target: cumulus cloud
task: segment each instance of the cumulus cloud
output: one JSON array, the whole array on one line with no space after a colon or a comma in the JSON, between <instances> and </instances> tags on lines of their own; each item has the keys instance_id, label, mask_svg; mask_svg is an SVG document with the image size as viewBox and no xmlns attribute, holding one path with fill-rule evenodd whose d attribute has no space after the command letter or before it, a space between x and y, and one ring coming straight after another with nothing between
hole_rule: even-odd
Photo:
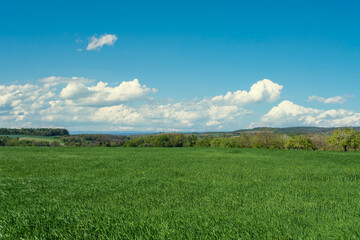
<instances>
[{"instance_id":1,"label":"cumulus cloud","mask_svg":"<svg viewBox=\"0 0 360 240\"><path fill-rule=\"evenodd\" d=\"M129 129L152 131L209 131L217 129L234 130L244 127L244 118L251 116L254 118L254 113L247 109L249 104L274 101L280 97L282 86L267 79L258 82L252 85L249 91L240 90L211 98L194 99L177 102L173 100L159 103L155 98L150 101L150 95L156 92L156 89L147 87L136 79L129 81L124 81L114 85L99 81L95 81L82 77L61 77L51 76L40 80L35 84L0 86L0 127L28 127L57 126L67 127L73 130L96 130ZM360 125L360 114L349 110L341 109L324 110L301 106L286 100L275 106L258 121L253 125L280 126L303 125L328 126L351 126Z\"/></svg>"},{"instance_id":2,"label":"cumulus cloud","mask_svg":"<svg viewBox=\"0 0 360 240\"><path fill-rule=\"evenodd\" d=\"M346 98L341 96L338 96L327 98L322 97L314 95L315 96L309 96L308 99L309 102L316 101L327 104L342 104L346 102Z\"/></svg>"},{"instance_id":3,"label":"cumulus cloud","mask_svg":"<svg viewBox=\"0 0 360 240\"><path fill-rule=\"evenodd\" d=\"M239 107L235 106L217 106L211 105L209 111L209 115L212 120L229 119L233 119L239 111Z\"/></svg>"},{"instance_id":4,"label":"cumulus cloud","mask_svg":"<svg viewBox=\"0 0 360 240\"><path fill-rule=\"evenodd\" d=\"M203 104L198 102L196 103L189 103L178 102L180 103L158 104L151 104L143 105L139 110L144 116L149 121L145 124L149 123L151 125L160 125L169 127L174 128L185 128L194 127L199 120L208 117L204 113L206 106Z\"/></svg>"},{"instance_id":5,"label":"cumulus cloud","mask_svg":"<svg viewBox=\"0 0 360 240\"><path fill-rule=\"evenodd\" d=\"M8 116L12 121L21 121L32 112L42 108L46 105L47 101L52 98L55 94L48 89L39 87L40 86L29 84L21 85L0 86L0 105L6 113L11 112L12 117Z\"/></svg>"},{"instance_id":6,"label":"cumulus cloud","mask_svg":"<svg viewBox=\"0 0 360 240\"><path fill-rule=\"evenodd\" d=\"M60 95L62 98L71 99L77 99L82 97L86 97L89 92L88 89L83 83L79 82L70 82L66 87L61 90Z\"/></svg>"},{"instance_id":7,"label":"cumulus cloud","mask_svg":"<svg viewBox=\"0 0 360 240\"><path fill-rule=\"evenodd\" d=\"M232 104L247 104L251 103L272 102L277 100L280 96L283 86L279 85L280 84L275 83L268 79L263 80L259 81L251 86L250 91L240 90L233 92L228 92L224 95L219 95L212 98L213 102L224 102Z\"/></svg>"},{"instance_id":8,"label":"cumulus cloud","mask_svg":"<svg viewBox=\"0 0 360 240\"><path fill-rule=\"evenodd\" d=\"M143 117L141 113L137 112L136 109L127 107L128 106L120 105L115 105L117 106L104 107L100 108L94 112L94 114L89 118L92 120L96 122L110 122L114 124L127 124L134 125L142 121Z\"/></svg>"},{"instance_id":9,"label":"cumulus cloud","mask_svg":"<svg viewBox=\"0 0 360 240\"><path fill-rule=\"evenodd\" d=\"M149 88L135 79L131 81L124 81L115 86L101 81L95 82L83 77L67 77L51 76L46 78L39 79L36 84L15 85L5 86L0 85L0 107L3 106L0 111L0 123L5 127L23 127L62 126L77 129L81 128L85 130L92 129L123 129L154 130L201 131L219 129L235 129L240 128L243 118L253 113L244 107L249 103L256 103L276 100L280 94L281 86L269 80L263 80L256 83L251 87L249 92L240 90L230 94L232 97L218 96L211 98L178 101L170 100L165 103L158 102L154 99L150 98L149 94L158 91L154 88Z\"/></svg>"},{"instance_id":10,"label":"cumulus cloud","mask_svg":"<svg viewBox=\"0 0 360 240\"><path fill-rule=\"evenodd\" d=\"M103 34L98 38L94 36L90 38L89 44L88 45L86 49L86 50L90 51L91 50L97 50L101 48L105 45L109 45L110 46L114 45L114 44L117 40L117 39L116 35L108 34Z\"/></svg>"},{"instance_id":11,"label":"cumulus cloud","mask_svg":"<svg viewBox=\"0 0 360 240\"><path fill-rule=\"evenodd\" d=\"M353 111L342 109L323 110L319 109L309 108L304 107L287 100L286 100L271 109L268 113L264 115L259 123L253 123L252 126L272 126L276 127L285 126L308 125L311 126L328 127L351 126L360 126L360 114Z\"/></svg>"},{"instance_id":12,"label":"cumulus cloud","mask_svg":"<svg viewBox=\"0 0 360 240\"><path fill-rule=\"evenodd\" d=\"M100 123L98 122L106 123L111 122L115 124L122 123L136 122L136 119L141 119L141 114L130 108L121 104L125 102L131 102L146 98L147 93L156 91L157 90L148 88L144 85L141 85L137 79L121 82L118 86L110 87L107 83L99 82L95 85L90 84L92 81L82 77L75 77L69 78L52 76L38 80L38 84L13 85L5 86L0 84L0 124L4 127L21 127L26 126L37 127L45 125L52 125L68 123Z\"/></svg>"},{"instance_id":13,"label":"cumulus cloud","mask_svg":"<svg viewBox=\"0 0 360 240\"><path fill-rule=\"evenodd\" d=\"M152 92L156 92L156 89L151 89L139 83L138 79L134 79L133 81L125 81L121 83L115 87L109 87L108 84L101 81L94 86L86 86L80 82L75 82L69 83L66 87L61 90L60 95L63 98L68 100L77 105L97 106L108 105L114 105L122 103L128 101L139 99L146 96L147 93Z\"/></svg>"}]
</instances>

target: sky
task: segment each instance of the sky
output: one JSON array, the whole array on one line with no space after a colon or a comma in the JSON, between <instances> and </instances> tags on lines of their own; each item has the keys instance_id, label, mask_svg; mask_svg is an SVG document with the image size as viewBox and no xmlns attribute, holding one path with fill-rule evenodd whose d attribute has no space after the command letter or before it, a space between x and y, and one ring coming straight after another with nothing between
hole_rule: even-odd
<instances>
[{"instance_id":1,"label":"sky","mask_svg":"<svg viewBox=\"0 0 360 240\"><path fill-rule=\"evenodd\" d=\"M27 127L63 127L73 131L225 131L257 127L316 126L323 127L360 126L360 14L360 1L323 1L263 1L105 1L32 1L2 0L0 8L0 127L18 128Z\"/></svg>"}]
</instances>

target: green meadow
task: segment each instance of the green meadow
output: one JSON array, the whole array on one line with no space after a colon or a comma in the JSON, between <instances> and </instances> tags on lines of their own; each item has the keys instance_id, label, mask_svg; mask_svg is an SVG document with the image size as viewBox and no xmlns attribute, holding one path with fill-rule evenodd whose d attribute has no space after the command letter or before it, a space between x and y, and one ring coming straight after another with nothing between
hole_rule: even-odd
<instances>
[{"instance_id":1,"label":"green meadow","mask_svg":"<svg viewBox=\"0 0 360 240\"><path fill-rule=\"evenodd\" d=\"M0 239L215 239L360 239L360 153L354 152L294 151L257 149L186 148L37 148L1 147L0 152Z\"/></svg>"},{"instance_id":2,"label":"green meadow","mask_svg":"<svg viewBox=\"0 0 360 240\"><path fill-rule=\"evenodd\" d=\"M62 142L60 138L56 136L40 136L22 135L0 135L0 137L7 137L13 139L25 140L32 141L40 141L57 142L61 143Z\"/></svg>"}]
</instances>

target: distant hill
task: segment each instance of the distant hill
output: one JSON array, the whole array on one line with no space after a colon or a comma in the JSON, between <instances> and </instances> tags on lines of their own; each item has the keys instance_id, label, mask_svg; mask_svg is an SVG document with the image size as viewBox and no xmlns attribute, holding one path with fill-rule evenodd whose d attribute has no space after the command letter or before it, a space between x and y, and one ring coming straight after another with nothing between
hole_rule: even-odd
<instances>
[{"instance_id":1,"label":"distant hill","mask_svg":"<svg viewBox=\"0 0 360 240\"><path fill-rule=\"evenodd\" d=\"M275 133L291 135L308 134L314 134L329 133L333 131L338 128L333 128L313 127L295 127L277 128L273 128L259 127L261 128L245 129L241 130L233 131L233 133L252 132L270 131L274 131ZM360 131L360 127L353 127L358 131Z\"/></svg>"},{"instance_id":2,"label":"distant hill","mask_svg":"<svg viewBox=\"0 0 360 240\"><path fill-rule=\"evenodd\" d=\"M232 136L237 136L241 134L242 133L256 133L266 131L272 131L279 134L284 134L292 136L292 135L309 134L326 134L330 133L336 129L338 128L333 128L313 127L309 127L299 126L301 127L297 127L275 128L261 127L250 129L243 129L234 131L224 132L209 132L201 133L198 135L207 136L221 136L225 137ZM360 127L352 127L355 129L360 132Z\"/></svg>"},{"instance_id":3,"label":"distant hill","mask_svg":"<svg viewBox=\"0 0 360 240\"><path fill-rule=\"evenodd\" d=\"M154 134L157 132L151 132L133 131L70 131L70 135L79 135L83 134L100 135L104 134L107 135L119 135L124 136L141 135L150 134Z\"/></svg>"}]
</instances>

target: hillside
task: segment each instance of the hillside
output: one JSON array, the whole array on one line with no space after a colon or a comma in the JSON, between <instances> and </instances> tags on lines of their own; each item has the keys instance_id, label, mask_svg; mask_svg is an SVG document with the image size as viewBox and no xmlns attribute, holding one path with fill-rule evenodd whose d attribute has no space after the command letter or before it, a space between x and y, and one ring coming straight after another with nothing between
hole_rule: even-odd
<instances>
[{"instance_id":1,"label":"hillside","mask_svg":"<svg viewBox=\"0 0 360 240\"><path fill-rule=\"evenodd\" d=\"M272 128L262 127L250 129L244 129L228 132L207 132L202 134L207 135L217 135L230 136L234 136L238 135L242 133L254 133L266 131L272 131L279 134L295 135L304 134L325 134L330 133L336 129L338 128L334 128L312 127L305 127L301 126L303 127L296 127L276 128ZM353 128L360 132L360 127L355 127Z\"/></svg>"}]
</instances>

